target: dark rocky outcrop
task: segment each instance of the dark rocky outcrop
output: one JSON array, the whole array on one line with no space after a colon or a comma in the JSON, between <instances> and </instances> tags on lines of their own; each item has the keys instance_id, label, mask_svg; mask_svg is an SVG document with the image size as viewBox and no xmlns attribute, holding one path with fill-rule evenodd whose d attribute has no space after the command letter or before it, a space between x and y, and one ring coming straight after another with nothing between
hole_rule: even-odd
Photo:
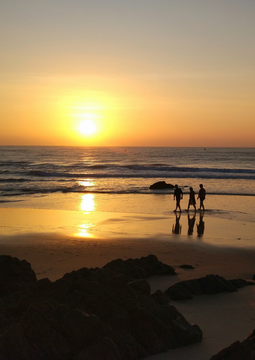
<instances>
[{"instance_id":1,"label":"dark rocky outcrop","mask_svg":"<svg viewBox=\"0 0 255 360\"><path fill-rule=\"evenodd\" d=\"M14 257L7 255L1 255L0 258L0 296L7 294L25 286L31 282L36 282L36 276L29 263L25 260L20 261L20 260Z\"/></svg>"},{"instance_id":2,"label":"dark rocky outcrop","mask_svg":"<svg viewBox=\"0 0 255 360\"><path fill-rule=\"evenodd\" d=\"M124 261L120 259L113 261L101 268L89 269L85 268L65 274L62 278L54 282L47 279L37 280L29 263L10 257L0 257L0 278L3 285L0 301L0 359L53 360L136 360L174 348L194 343L202 340L202 331L198 326L189 324L174 306L169 305L169 297L165 294L158 290L155 294L151 294L150 284L144 279L152 275L175 274L173 268L160 262L155 256L151 255L145 258Z\"/></svg>"},{"instance_id":3,"label":"dark rocky outcrop","mask_svg":"<svg viewBox=\"0 0 255 360\"><path fill-rule=\"evenodd\" d=\"M180 268L185 269L193 269L195 268L191 265L187 264L182 264L184 265L180 265Z\"/></svg>"},{"instance_id":4,"label":"dark rocky outcrop","mask_svg":"<svg viewBox=\"0 0 255 360\"><path fill-rule=\"evenodd\" d=\"M151 276L156 275L176 275L174 268L159 261L155 255L151 255L138 259L126 259L128 260L117 259L110 262L103 267L105 269L109 269L115 272L125 274L133 278L138 279L145 279Z\"/></svg>"},{"instance_id":5,"label":"dark rocky outcrop","mask_svg":"<svg viewBox=\"0 0 255 360\"><path fill-rule=\"evenodd\" d=\"M249 285L254 285L254 282L249 282L241 279L229 280L229 281L217 275L208 275L201 278L179 282L168 288L164 293L172 300L185 300L192 299L193 295L213 294L223 292L233 292L238 290L236 289Z\"/></svg>"},{"instance_id":6,"label":"dark rocky outcrop","mask_svg":"<svg viewBox=\"0 0 255 360\"><path fill-rule=\"evenodd\" d=\"M255 358L255 328L250 334L247 339L242 342L238 341L235 342L228 347L222 350L217 354L211 357L210 360L254 360Z\"/></svg>"},{"instance_id":7,"label":"dark rocky outcrop","mask_svg":"<svg viewBox=\"0 0 255 360\"><path fill-rule=\"evenodd\" d=\"M170 184L168 184L164 181L161 181L157 182L151 185L149 188L153 190L164 189L173 189L174 187L174 185Z\"/></svg>"}]
</instances>

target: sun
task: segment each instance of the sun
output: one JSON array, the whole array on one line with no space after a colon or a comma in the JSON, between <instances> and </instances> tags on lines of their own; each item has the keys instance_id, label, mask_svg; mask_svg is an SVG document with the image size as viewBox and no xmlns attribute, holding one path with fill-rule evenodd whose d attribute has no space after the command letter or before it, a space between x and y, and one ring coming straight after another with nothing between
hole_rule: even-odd
<instances>
[{"instance_id":1,"label":"sun","mask_svg":"<svg viewBox=\"0 0 255 360\"><path fill-rule=\"evenodd\" d=\"M95 133L97 129L94 121L89 119L87 119L83 121L79 124L79 128L78 126L80 132L85 135L91 135Z\"/></svg>"}]
</instances>

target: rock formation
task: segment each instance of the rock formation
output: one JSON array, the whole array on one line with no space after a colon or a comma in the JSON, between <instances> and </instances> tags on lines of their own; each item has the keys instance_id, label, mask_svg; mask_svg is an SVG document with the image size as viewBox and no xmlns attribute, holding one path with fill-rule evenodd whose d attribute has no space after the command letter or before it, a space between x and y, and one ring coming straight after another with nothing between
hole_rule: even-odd
<instances>
[{"instance_id":1,"label":"rock formation","mask_svg":"<svg viewBox=\"0 0 255 360\"><path fill-rule=\"evenodd\" d=\"M158 290L155 294L151 294L150 284L144 279L152 275L176 274L172 267L161 263L155 256L151 255L140 259L115 260L100 268L89 269L85 268L65 274L62 278L52 283L49 279L36 280L36 276L29 263L9 256L0 256L0 277L1 285L0 312L0 360L20 359L33 360L136 360L174 348L194 343L202 340L202 332L198 325L190 325L174 306L169 305L169 299L167 295Z\"/></svg>"},{"instance_id":2,"label":"rock formation","mask_svg":"<svg viewBox=\"0 0 255 360\"><path fill-rule=\"evenodd\" d=\"M222 350L217 354L211 357L210 360L250 360L255 359L255 328L250 334L247 339L242 342L238 341L234 342L233 344L226 348Z\"/></svg>"},{"instance_id":3,"label":"rock formation","mask_svg":"<svg viewBox=\"0 0 255 360\"><path fill-rule=\"evenodd\" d=\"M249 285L254 285L254 282L249 282L245 280L239 279L229 280L229 281L220 276L211 274L201 278L179 282L173 285L166 290L165 293L171 300L185 300L192 299L193 295L213 294L223 292L233 292L238 290L236 289Z\"/></svg>"},{"instance_id":4,"label":"rock formation","mask_svg":"<svg viewBox=\"0 0 255 360\"><path fill-rule=\"evenodd\" d=\"M170 184L168 184L164 181L161 181L157 182L151 185L149 188L153 190L162 189L169 189L169 188L173 189L174 187L174 185Z\"/></svg>"}]
</instances>

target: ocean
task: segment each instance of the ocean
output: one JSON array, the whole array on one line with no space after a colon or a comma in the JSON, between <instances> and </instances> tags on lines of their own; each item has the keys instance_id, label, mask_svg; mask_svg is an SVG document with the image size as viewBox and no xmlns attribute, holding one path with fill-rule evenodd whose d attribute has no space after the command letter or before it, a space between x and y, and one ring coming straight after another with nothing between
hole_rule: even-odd
<instances>
[{"instance_id":1,"label":"ocean","mask_svg":"<svg viewBox=\"0 0 255 360\"><path fill-rule=\"evenodd\" d=\"M184 194L188 194L190 185L198 192L200 183L203 183L207 193L207 198L217 196L217 203L221 202L219 196L224 195L231 197L231 202L239 196L252 198L254 203L255 189L255 148L188 148L154 147L58 147L0 146L0 202L2 207L16 206L27 207L29 203L37 207L48 207L72 210L77 210L77 202L81 203L81 196L93 197L102 199L97 210L131 211L145 213L164 213L169 209L174 208L174 204L169 205L169 195L173 194L173 189L159 190L151 190L150 185L161 180L173 185L178 184L183 190ZM118 204L112 209L112 199L118 199Z\"/></svg>"}]
</instances>

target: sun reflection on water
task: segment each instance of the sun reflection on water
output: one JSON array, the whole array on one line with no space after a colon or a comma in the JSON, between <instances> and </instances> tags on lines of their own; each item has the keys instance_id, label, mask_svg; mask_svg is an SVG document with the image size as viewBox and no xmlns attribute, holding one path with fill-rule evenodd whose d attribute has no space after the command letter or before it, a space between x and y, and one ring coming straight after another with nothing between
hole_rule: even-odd
<instances>
[{"instance_id":1,"label":"sun reflection on water","mask_svg":"<svg viewBox=\"0 0 255 360\"><path fill-rule=\"evenodd\" d=\"M88 187L89 186L93 186L94 184L94 182L89 180L83 180L78 182L80 186Z\"/></svg>"},{"instance_id":2,"label":"sun reflection on water","mask_svg":"<svg viewBox=\"0 0 255 360\"><path fill-rule=\"evenodd\" d=\"M86 217L86 213L95 211L96 207L94 194L84 194L81 196L80 209L80 210L85 212L84 214ZM84 223L79 225L78 227L78 231L76 235L79 237L93 238L95 236L89 231L96 225L92 223L89 223L85 221ZM84 186L88 186L89 181L86 181L86 185ZM81 183L85 183L85 180L84 182Z\"/></svg>"},{"instance_id":3,"label":"sun reflection on water","mask_svg":"<svg viewBox=\"0 0 255 360\"><path fill-rule=\"evenodd\" d=\"M77 236L80 237L92 238L95 236L88 231L95 225L91 223L85 223L87 224L83 224L79 225L78 230Z\"/></svg>"},{"instance_id":4,"label":"sun reflection on water","mask_svg":"<svg viewBox=\"0 0 255 360\"><path fill-rule=\"evenodd\" d=\"M90 212L95 211L96 206L95 205L95 199L94 194L83 194L81 197L80 209L83 211L85 211Z\"/></svg>"}]
</instances>

